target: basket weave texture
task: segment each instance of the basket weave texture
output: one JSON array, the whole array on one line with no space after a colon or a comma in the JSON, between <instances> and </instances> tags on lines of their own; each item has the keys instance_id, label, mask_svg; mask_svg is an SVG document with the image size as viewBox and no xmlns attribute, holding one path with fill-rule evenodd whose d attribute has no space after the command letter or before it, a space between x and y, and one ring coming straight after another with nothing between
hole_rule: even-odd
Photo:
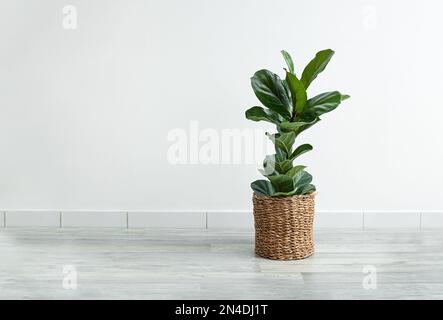
<instances>
[{"instance_id":1,"label":"basket weave texture","mask_svg":"<svg viewBox=\"0 0 443 320\"><path fill-rule=\"evenodd\" d=\"M262 257L277 260L296 260L306 258L314 253L313 225L315 208L315 194L287 197L270 197L253 195L254 216L255 224L255 253Z\"/></svg>"}]
</instances>

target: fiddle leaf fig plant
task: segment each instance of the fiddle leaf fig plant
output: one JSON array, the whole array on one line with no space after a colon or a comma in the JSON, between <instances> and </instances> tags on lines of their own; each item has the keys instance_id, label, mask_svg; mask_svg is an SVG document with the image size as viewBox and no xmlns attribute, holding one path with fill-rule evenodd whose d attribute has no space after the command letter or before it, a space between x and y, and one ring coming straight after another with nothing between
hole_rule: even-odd
<instances>
[{"instance_id":1,"label":"fiddle leaf fig plant","mask_svg":"<svg viewBox=\"0 0 443 320\"><path fill-rule=\"evenodd\" d=\"M294 165L294 160L305 153L314 149L310 144L305 144L295 147L296 138L304 131L308 129L320 121L320 116L333 110L350 97L337 91L323 93L308 99L307 90L311 84L326 67L334 54L334 50L328 49L317 53L304 69L300 78L296 74L293 59L287 51L281 51L287 66L284 79L268 70L258 70L251 79L251 84L256 96L263 106L255 106L247 110L245 114L247 119L254 121L265 121L276 125L277 134L265 133L275 146L275 154L266 156L263 162L263 169L259 170L267 180L258 180L250 184L253 190L258 196L284 197L309 194L315 192L317 188L312 184L313 176L306 171L306 167L302 165Z\"/></svg>"}]
</instances>

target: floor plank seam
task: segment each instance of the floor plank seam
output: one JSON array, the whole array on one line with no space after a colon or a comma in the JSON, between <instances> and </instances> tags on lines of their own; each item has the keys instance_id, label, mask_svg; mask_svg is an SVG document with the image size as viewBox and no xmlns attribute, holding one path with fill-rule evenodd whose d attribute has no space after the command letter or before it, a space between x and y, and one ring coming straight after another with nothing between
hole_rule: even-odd
<instances>
[{"instance_id":1,"label":"floor plank seam","mask_svg":"<svg viewBox=\"0 0 443 320\"><path fill-rule=\"evenodd\" d=\"M419 229L422 230L422 218L423 212L420 212L420 216Z\"/></svg>"},{"instance_id":2,"label":"floor plank seam","mask_svg":"<svg viewBox=\"0 0 443 320\"><path fill-rule=\"evenodd\" d=\"M205 212L205 229L208 229L208 212Z\"/></svg>"}]
</instances>

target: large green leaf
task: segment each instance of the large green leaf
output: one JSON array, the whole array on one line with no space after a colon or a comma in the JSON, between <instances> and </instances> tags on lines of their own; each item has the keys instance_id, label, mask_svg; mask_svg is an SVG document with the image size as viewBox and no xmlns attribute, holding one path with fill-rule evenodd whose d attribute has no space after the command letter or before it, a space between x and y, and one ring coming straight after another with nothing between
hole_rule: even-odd
<instances>
[{"instance_id":1,"label":"large green leaf","mask_svg":"<svg viewBox=\"0 0 443 320\"><path fill-rule=\"evenodd\" d=\"M308 144L303 144L295 149L293 153L290 155L290 159L293 160L303 154L312 150L314 150L313 149L312 145Z\"/></svg>"},{"instance_id":2,"label":"large green leaf","mask_svg":"<svg viewBox=\"0 0 443 320\"><path fill-rule=\"evenodd\" d=\"M281 51L281 52L284 58L289 70L292 74L295 74L294 65L292 58L290 54L284 50Z\"/></svg>"},{"instance_id":3,"label":"large green leaf","mask_svg":"<svg viewBox=\"0 0 443 320\"><path fill-rule=\"evenodd\" d=\"M280 115L275 112L271 110L266 110L261 107L256 106L249 109L245 112L246 118L253 121L265 121L279 125L277 124L279 124L284 120Z\"/></svg>"},{"instance_id":4,"label":"large green leaf","mask_svg":"<svg viewBox=\"0 0 443 320\"><path fill-rule=\"evenodd\" d=\"M296 136L305 130L309 128L321 120L317 116L310 121L306 121L288 122L282 122L280 125L280 129L285 132L289 131L293 131L296 135Z\"/></svg>"},{"instance_id":5,"label":"large green leaf","mask_svg":"<svg viewBox=\"0 0 443 320\"><path fill-rule=\"evenodd\" d=\"M274 142L277 148L283 151L287 156L288 158L291 153L292 147L295 141L296 136L294 132L290 132L288 133L284 133L280 134L277 138L276 137Z\"/></svg>"},{"instance_id":6,"label":"large green leaf","mask_svg":"<svg viewBox=\"0 0 443 320\"><path fill-rule=\"evenodd\" d=\"M290 151L292 148L293 144L295 141L295 134L290 132L282 132L274 134L265 133L275 146L275 148L276 156L281 160L277 160L280 162L289 159ZM287 134L291 133L291 135Z\"/></svg>"},{"instance_id":7,"label":"large green leaf","mask_svg":"<svg viewBox=\"0 0 443 320\"><path fill-rule=\"evenodd\" d=\"M264 162L264 169L259 169L260 173L265 176L268 177L272 175L280 174L284 174L290 170L293 166L292 164L292 160L289 160L275 161L275 157L271 155L272 156L267 156Z\"/></svg>"},{"instance_id":8,"label":"large green leaf","mask_svg":"<svg viewBox=\"0 0 443 320\"><path fill-rule=\"evenodd\" d=\"M302 171L306 168L306 166L298 165L300 166L296 166L292 168L286 173L285 173L286 175L292 177L290 178L294 178L296 176Z\"/></svg>"},{"instance_id":9,"label":"large green leaf","mask_svg":"<svg viewBox=\"0 0 443 320\"><path fill-rule=\"evenodd\" d=\"M289 192L277 192L273 194L273 197L288 197L296 195L297 191L297 189L295 189Z\"/></svg>"},{"instance_id":10,"label":"large green leaf","mask_svg":"<svg viewBox=\"0 0 443 320\"><path fill-rule=\"evenodd\" d=\"M276 176L272 176L268 177L274 187L277 193L278 192L289 192L295 189L294 186L294 182L292 178L286 175L274 175Z\"/></svg>"},{"instance_id":11,"label":"large green leaf","mask_svg":"<svg viewBox=\"0 0 443 320\"><path fill-rule=\"evenodd\" d=\"M285 119L290 120L292 113L292 105L283 82L279 77L279 76L267 70L261 70L257 71L251 79L251 84L254 91L257 97L263 104L265 106L284 117Z\"/></svg>"},{"instance_id":12,"label":"large green leaf","mask_svg":"<svg viewBox=\"0 0 443 320\"><path fill-rule=\"evenodd\" d=\"M270 182L266 180L258 180L251 183L251 187L253 190L257 195L266 196L271 196L275 193L275 189L274 188Z\"/></svg>"},{"instance_id":13,"label":"large green leaf","mask_svg":"<svg viewBox=\"0 0 443 320\"><path fill-rule=\"evenodd\" d=\"M342 96L340 92L336 91L328 92L320 94L308 100L306 107L307 111L315 113L316 116L320 116L333 110L339 106L342 100Z\"/></svg>"},{"instance_id":14,"label":"large green leaf","mask_svg":"<svg viewBox=\"0 0 443 320\"><path fill-rule=\"evenodd\" d=\"M316 187L312 184L306 184L301 187L297 188L295 194L300 195L310 194L316 191Z\"/></svg>"},{"instance_id":15,"label":"large green leaf","mask_svg":"<svg viewBox=\"0 0 443 320\"><path fill-rule=\"evenodd\" d=\"M289 72L286 72L286 82L291 92L292 103L294 108L294 109L293 113L300 114L305 106L307 101L307 93L305 88L302 82L293 74Z\"/></svg>"},{"instance_id":16,"label":"large green leaf","mask_svg":"<svg viewBox=\"0 0 443 320\"><path fill-rule=\"evenodd\" d=\"M287 158L278 154L274 154L270 155L267 155L264 160L263 162L263 166L265 166L269 164L269 163L280 162L287 160Z\"/></svg>"},{"instance_id":17,"label":"large green leaf","mask_svg":"<svg viewBox=\"0 0 443 320\"><path fill-rule=\"evenodd\" d=\"M306 88L307 89L312 82L318 75L320 73L324 70L334 54L334 50L329 49L318 52L315 57L315 58L311 60L304 70L302 74L301 80Z\"/></svg>"},{"instance_id":18,"label":"large green leaf","mask_svg":"<svg viewBox=\"0 0 443 320\"><path fill-rule=\"evenodd\" d=\"M299 188L303 186L311 183L313 179L312 175L305 171L301 171L293 177L293 181L295 188Z\"/></svg>"},{"instance_id":19,"label":"large green leaf","mask_svg":"<svg viewBox=\"0 0 443 320\"><path fill-rule=\"evenodd\" d=\"M263 163L264 170L263 172L261 171L262 174L266 176L273 175L277 173L284 173L285 170L289 170L290 168L287 168L287 162L286 164L287 159L286 157L279 154L274 154L272 155L267 155L264 160ZM292 167L292 161L291 163L291 167Z\"/></svg>"},{"instance_id":20,"label":"large green leaf","mask_svg":"<svg viewBox=\"0 0 443 320\"><path fill-rule=\"evenodd\" d=\"M316 191L316 187L314 185L310 184L306 185L302 186L304 187L298 188L297 188L289 192L277 192L273 194L273 197L287 197L297 195L305 195L310 194Z\"/></svg>"},{"instance_id":21,"label":"large green leaf","mask_svg":"<svg viewBox=\"0 0 443 320\"><path fill-rule=\"evenodd\" d=\"M276 162L275 164L275 168L277 172L281 174L285 174L293 167L292 162L292 160L284 160L286 161Z\"/></svg>"}]
</instances>

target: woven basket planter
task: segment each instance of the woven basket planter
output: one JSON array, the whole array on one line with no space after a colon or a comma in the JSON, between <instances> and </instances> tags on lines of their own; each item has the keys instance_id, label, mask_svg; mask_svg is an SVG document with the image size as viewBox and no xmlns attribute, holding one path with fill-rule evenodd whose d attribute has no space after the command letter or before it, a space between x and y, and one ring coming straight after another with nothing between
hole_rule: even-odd
<instances>
[{"instance_id":1,"label":"woven basket planter","mask_svg":"<svg viewBox=\"0 0 443 320\"><path fill-rule=\"evenodd\" d=\"M279 198L273 197L258 196L254 193L253 198L255 229L255 251L257 255L266 258L278 260L294 260L306 258L314 253L313 224L315 208L315 194Z\"/></svg>"}]
</instances>

